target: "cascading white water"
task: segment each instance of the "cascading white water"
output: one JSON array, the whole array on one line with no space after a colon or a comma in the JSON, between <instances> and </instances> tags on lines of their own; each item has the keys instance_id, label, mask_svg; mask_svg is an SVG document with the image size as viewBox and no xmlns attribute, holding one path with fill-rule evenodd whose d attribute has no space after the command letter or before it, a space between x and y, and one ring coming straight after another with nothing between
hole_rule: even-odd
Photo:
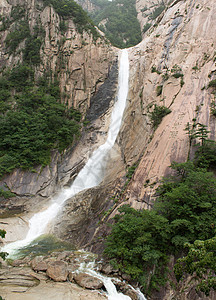
<instances>
[{"instance_id":1,"label":"cascading white water","mask_svg":"<svg viewBox=\"0 0 216 300\"><path fill-rule=\"evenodd\" d=\"M115 285L112 281L112 279L119 280L115 278L108 277L99 273L94 270L94 261L89 263L84 263L80 264L80 267L78 272L83 272L97 278L102 281L107 292L108 300L131 300L131 298L129 296L125 295L120 292L118 292ZM136 290L131 286L129 285L131 289L135 291L137 295L139 300L147 300L140 290Z\"/></svg>"},{"instance_id":2,"label":"cascading white water","mask_svg":"<svg viewBox=\"0 0 216 300\"><path fill-rule=\"evenodd\" d=\"M46 232L49 223L54 219L61 209L65 201L81 191L90 188L97 186L102 181L106 165L106 158L110 149L113 147L120 129L128 92L129 72L129 66L128 53L126 49L122 49L120 57L120 62L118 82L118 97L113 109L108 135L106 142L93 152L91 157L81 171L80 171L75 180L70 188L64 189L56 196L51 201L49 207L40 212L35 214L29 221L29 230L25 239L11 243L3 247L1 250L9 253L11 258L15 254L18 249L26 246L38 237Z\"/></svg>"}]
</instances>

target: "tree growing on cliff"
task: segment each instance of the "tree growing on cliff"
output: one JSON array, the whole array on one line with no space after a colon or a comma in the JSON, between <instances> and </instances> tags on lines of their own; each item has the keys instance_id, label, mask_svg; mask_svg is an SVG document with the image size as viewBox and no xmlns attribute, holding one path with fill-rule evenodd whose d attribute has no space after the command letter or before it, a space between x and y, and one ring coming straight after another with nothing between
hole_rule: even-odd
<instances>
[{"instance_id":1,"label":"tree growing on cliff","mask_svg":"<svg viewBox=\"0 0 216 300\"><path fill-rule=\"evenodd\" d=\"M161 270L165 264L167 257L170 235L168 223L168 220L152 211L144 210L138 211L124 204L119 210L120 214L115 216L116 223L113 227L111 235L107 237L105 253L122 271L130 275L134 279L138 280L142 285L146 293L153 289L161 285L163 280L165 283L164 269L162 273ZM160 273L164 275L160 277Z\"/></svg>"},{"instance_id":2,"label":"tree growing on cliff","mask_svg":"<svg viewBox=\"0 0 216 300\"><path fill-rule=\"evenodd\" d=\"M185 247L189 249L187 255L182 258L178 259L177 263L175 264L174 269L175 274L178 281L184 278L189 273L195 281L196 280L199 282L196 288L196 290L200 291L205 293L208 297L211 289L216 290L216 276L215 278L216 270L216 235L212 238L204 241L200 240L196 240L193 244L186 244Z\"/></svg>"},{"instance_id":3,"label":"tree growing on cliff","mask_svg":"<svg viewBox=\"0 0 216 300\"><path fill-rule=\"evenodd\" d=\"M184 244L187 242L193 243L197 239L208 239L214 237L214 229L213 224L215 224L216 206L216 180L213 174L203 169L196 168L192 162L178 164L176 163L172 164L172 168L177 171L174 176L172 176L161 185L158 190L158 197L154 209L160 214L168 219L171 232L171 244L174 252L184 248Z\"/></svg>"},{"instance_id":4,"label":"tree growing on cliff","mask_svg":"<svg viewBox=\"0 0 216 300\"><path fill-rule=\"evenodd\" d=\"M116 222L113 226L111 234L107 239L105 252L108 257L112 259L123 272L130 274L133 279L138 280L146 294L150 294L152 289L157 289L166 282L166 278L165 273L167 261L167 255L171 254L180 256L187 253L184 247L185 243L193 244L197 240L207 240L212 239L215 235L216 195L216 179L213 173L209 172L204 168L198 168L192 161L184 163L172 163L173 175L163 180L158 190L158 197L155 205L151 211L137 211L127 206L123 206L120 210L120 214L114 218ZM204 284L202 290L206 292Z\"/></svg>"}]
</instances>

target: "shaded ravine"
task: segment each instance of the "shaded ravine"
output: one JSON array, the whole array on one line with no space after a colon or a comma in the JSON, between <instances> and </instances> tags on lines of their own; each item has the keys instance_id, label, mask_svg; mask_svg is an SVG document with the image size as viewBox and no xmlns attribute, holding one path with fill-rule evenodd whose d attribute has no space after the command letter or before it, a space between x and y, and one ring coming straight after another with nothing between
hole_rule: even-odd
<instances>
[{"instance_id":1,"label":"shaded ravine","mask_svg":"<svg viewBox=\"0 0 216 300\"><path fill-rule=\"evenodd\" d=\"M11 257L15 256L18 249L26 246L41 235L47 232L49 223L57 216L63 206L65 201L81 191L94 187L100 184L105 174L106 164L109 159L109 152L114 145L115 142L120 129L127 98L129 81L129 66L128 53L126 49L120 51L119 66L118 89L118 96L112 112L111 121L106 142L93 152L91 157L83 168L79 173L70 188L64 189L50 201L49 206L42 211L35 214L29 221L29 230L25 239L21 240L5 245L1 250L9 253Z\"/></svg>"}]
</instances>

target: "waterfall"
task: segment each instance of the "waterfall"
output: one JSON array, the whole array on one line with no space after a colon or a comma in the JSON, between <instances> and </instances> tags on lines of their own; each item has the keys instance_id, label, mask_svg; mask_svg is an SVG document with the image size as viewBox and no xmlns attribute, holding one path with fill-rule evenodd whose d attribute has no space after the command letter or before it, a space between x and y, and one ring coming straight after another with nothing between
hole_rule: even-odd
<instances>
[{"instance_id":1,"label":"waterfall","mask_svg":"<svg viewBox=\"0 0 216 300\"><path fill-rule=\"evenodd\" d=\"M94 187L100 184L104 176L108 152L113 147L120 129L128 92L129 78L129 66L128 53L126 49L122 49L120 53L119 65L118 92L117 101L115 102L111 117L111 121L106 142L94 151L92 155L83 168L79 173L70 188L64 189L52 199L48 207L34 215L29 221L29 230L25 239L14 242L4 246L1 250L9 253L10 257L14 255L18 249L26 246L38 237L46 232L49 224L58 214L63 206L65 201L81 191Z\"/></svg>"}]
</instances>

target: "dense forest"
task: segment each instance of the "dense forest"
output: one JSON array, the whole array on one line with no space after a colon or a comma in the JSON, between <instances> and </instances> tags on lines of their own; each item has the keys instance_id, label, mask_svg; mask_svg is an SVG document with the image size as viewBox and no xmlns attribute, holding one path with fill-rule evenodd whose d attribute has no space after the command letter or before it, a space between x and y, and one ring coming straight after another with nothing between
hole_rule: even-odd
<instances>
[{"instance_id":1,"label":"dense forest","mask_svg":"<svg viewBox=\"0 0 216 300\"><path fill-rule=\"evenodd\" d=\"M197 284L196 290L203 292L208 296L210 292L211 288L216 289L216 280L215 276L216 266L216 256L215 251L216 239L215 235L216 195L216 179L214 173L216 169L216 142L212 141L207 138L208 130L203 124L187 124L186 129L191 144L196 150L195 158L184 163L179 163L173 162L171 166L174 173L168 177L164 177L156 193L156 202L151 210L142 210L138 211L126 205L122 206L119 210L120 214L115 216L115 222L110 235L107 239L105 253L112 261L113 265L129 275L133 279L138 280L142 288L146 295L151 295L152 291L158 290L170 280L168 264L171 255L178 259L174 267L174 271L177 281L172 281L173 286L190 274ZM198 144L193 141L199 140Z\"/></svg>"},{"instance_id":2,"label":"dense forest","mask_svg":"<svg viewBox=\"0 0 216 300\"><path fill-rule=\"evenodd\" d=\"M94 0L91 2L101 9L89 14L97 26L105 33L107 37L113 45L119 48L124 48L133 46L137 44L141 41L141 31L139 23L137 19L137 14L135 6L135 0L115 0L111 2L106 0Z\"/></svg>"}]
</instances>

